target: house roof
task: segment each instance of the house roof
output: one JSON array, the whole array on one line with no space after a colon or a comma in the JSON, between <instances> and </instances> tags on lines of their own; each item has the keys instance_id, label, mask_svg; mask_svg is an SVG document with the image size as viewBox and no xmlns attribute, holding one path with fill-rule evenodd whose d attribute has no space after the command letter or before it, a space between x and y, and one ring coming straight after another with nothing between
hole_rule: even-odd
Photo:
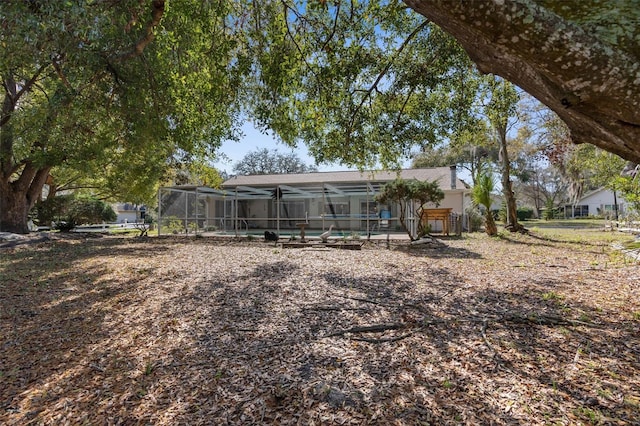
<instances>
[{"instance_id":1,"label":"house roof","mask_svg":"<svg viewBox=\"0 0 640 426\"><path fill-rule=\"evenodd\" d=\"M449 167L440 167L436 168L405 169L398 172L380 171L363 172L355 171L322 172L289 174L251 175L241 175L230 178L221 185L226 189L231 189L237 186L270 187L281 185L289 185L294 186L307 185L368 183L382 183L392 181L399 177L406 179L415 179L423 181L438 181L442 190L451 190L451 172ZM465 189L466 185L461 180L456 178L456 189Z\"/></svg>"},{"instance_id":2,"label":"house roof","mask_svg":"<svg viewBox=\"0 0 640 426\"><path fill-rule=\"evenodd\" d=\"M235 176L222 183L221 189L215 189L206 187L184 186L172 187L171 191L189 192L241 199L248 199L273 198L275 194L275 189L279 187L281 197L290 199L295 198L311 198L329 196L371 195L380 192L383 185L400 177L407 180L414 179L425 181L437 181L444 192L463 191L469 187L459 179L455 179L455 190L451 185L451 171L449 167L437 167L439 168L407 169L396 172L379 171L367 172L354 171L320 172L297 174L243 175Z\"/></svg>"}]
</instances>

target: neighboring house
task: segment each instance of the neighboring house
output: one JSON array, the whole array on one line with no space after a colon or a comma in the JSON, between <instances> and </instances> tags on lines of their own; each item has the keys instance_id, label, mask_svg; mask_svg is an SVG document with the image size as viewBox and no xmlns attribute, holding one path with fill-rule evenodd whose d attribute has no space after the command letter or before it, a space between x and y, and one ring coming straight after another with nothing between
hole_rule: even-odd
<instances>
[{"instance_id":1,"label":"neighboring house","mask_svg":"<svg viewBox=\"0 0 640 426\"><path fill-rule=\"evenodd\" d=\"M362 233L400 230L397 220L399 206L378 204L374 199L385 183L395 180L399 174L395 172L372 172L344 171L291 174L236 176L224 182L221 189L188 186L161 188L159 192L159 214L161 223L170 220L184 222L186 229L205 229L214 227L219 230L280 229L295 229L304 222L306 229L326 229L332 224L336 230ZM471 202L468 187L456 176L455 168L442 167L438 168L400 170L399 177L406 179L417 179L423 181L438 181L445 196L438 207L451 209L451 213L461 216ZM431 228L437 232L439 224L434 222ZM407 217L412 217L411 212L407 212Z\"/></svg>"},{"instance_id":2,"label":"neighboring house","mask_svg":"<svg viewBox=\"0 0 640 426\"><path fill-rule=\"evenodd\" d=\"M573 205L569 204L565 205L565 218L575 218L591 216L611 217L615 217L615 206L617 203L618 209L618 216L624 216L628 210L628 204L619 193L614 194L610 189L600 188L584 195Z\"/></svg>"},{"instance_id":3,"label":"neighboring house","mask_svg":"<svg viewBox=\"0 0 640 426\"><path fill-rule=\"evenodd\" d=\"M137 204L129 203L115 203L111 205L117 216L116 223L134 223L144 218L146 211L146 207Z\"/></svg>"}]
</instances>

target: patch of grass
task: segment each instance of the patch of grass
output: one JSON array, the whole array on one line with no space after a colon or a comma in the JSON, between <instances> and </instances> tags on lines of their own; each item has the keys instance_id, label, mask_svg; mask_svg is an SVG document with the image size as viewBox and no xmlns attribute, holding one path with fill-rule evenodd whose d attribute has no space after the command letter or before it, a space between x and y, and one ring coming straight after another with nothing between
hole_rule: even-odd
<instances>
[{"instance_id":1,"label":"patch of grass","mask_svg":"<svg viewBox=\"0 0 640 426\"><path fill-rule=\"evenodd\" d=\"M559 228L582 229L604 229L605 222L604 219L591 218L589 219L556 219L552 220L534 219L528 220L522 223L529 228L532 225L539 228Z\"/></svg>"},{"instance_id":2,"label":"patch of grass","mask_svg":"<svg viewBox=\"0 0 640 426\"><path fill-rule=\"evenodd\" d=\"M579 417L586 419L592 423L590 424L600 424L602 421L602 415L600 411L596 410L586 407L579 407L574 410L574 414Z\"/></svg>"},{"instance_id":3,"label":"patch of grass","mask_svg":"<svg viewBox=\"0 0 640 426\"><path fill-rule=\"evenodd\" d=\"M565 327L559 327L558 329L560 333L564 336L570 336L572 334L571 330Z\"/></svg>"},{"instance_id":4,"label":"patch of grass","mask_svg":"<svg viewBox=\"0 0 640 426\"><path fill-rule=\"evenodd\" d=\"M551 291L542 294L542 299L546 301L561 301L565 298L562 295L557 293L553 291Z\"/></svg>"},{"instance_id":5,"label":"patch of grass","mask_svg":"<svg viewBox=\"0 0 640 426\"><path fill-rule=\"evenodd\" d=\"M584 229L565 227L556 227L544 228L540 227L531 229L532 233L546 239L558 242L563 242L571 244L592 245L601 246L603 250L613 243L618 242L624 244L628 243L633 240L633 236L627 233L606 231L599 229L592 228L588 229Z\"/></svg>"},{"instance_id":6,"label":"patch of grass","mask_svg":"<svg viewBox=\"0 0 640 426\"><path fill-rule=\"evenodd\" d=\"M585 313L581 313L579 317L578 316L578 320L582 322L589 323L591 322L591 319L589 315Z\"/></svg>"},{"instance_id":7,"label":"patch of grass","mask_svg":"<svg viewBox=\"0 0 640 426\"><path fill-rule=\"evenodd\" d=\"M135 235L139 234L140 231L136 229L132 228L113 228L109 229L109 234L117 235L120 236Z\"/></svg>"},{"instance_id":8,"label":"patch of grass","mask_svg":"<svg viewBox=\"0 0 640 426\"><path fill-rule=\"evenodd\" d=\"M156 367L155 363L149 360L149 361L146 362L143 372L144 375L147 376L151 375L154 372Z\"/></svg>"},{"instance_id":9,"label":"patch of grass","mask_svg":"<svg viewBox=\"0 0 640 426\"><path fill-rule=\"evenodd\" d=\"M640 241L635 241L624 244L624 248L627 249L635 250L636 249L640 249Z\"/></svg>"},{"instance_id":10,"label":"patch of grass","mask_svg":"<svg viewBox=\"0 0 640 426\"><path fill-rule=\"evenodd\" d=\"M636 409L640 409L640 399L636 397L631 395L628 395L624 397L624 405L635 408Z\"/></svg>"}]
</instances>

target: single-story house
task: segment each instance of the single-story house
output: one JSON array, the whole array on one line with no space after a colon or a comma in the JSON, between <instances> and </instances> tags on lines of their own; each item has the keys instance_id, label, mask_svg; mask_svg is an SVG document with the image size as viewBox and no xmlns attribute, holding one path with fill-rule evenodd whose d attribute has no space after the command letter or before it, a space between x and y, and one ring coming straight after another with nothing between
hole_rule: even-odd
<instances>
[{"instance_id":1,"label":"single-story house","mask_svg":"<svg viewBox=\"0 0 640 426\"><path fill-rule=\"evenodd\" d=\"M438 207L448 209L452 214L462 216L465 210L471 203L469 187L457 177L455 166L437 168L408 169L397 172L376 171L372 172L347 171L294 174L252 175L235 176L225 181L219 189L190 186L180 186L159 189L159 220L161 233L180 227L186 232L213 229L220 231L247 232L254 230L296 230L303 224L307 230L326 230L331 224L338 232L361 233L400 231L398 205L381 205L374 198L385 184L398 178L437 181L445 196ZM441 230L444 224L433 222L431 226L434 231ZM414 221L412 212L406 212L409 221Z\"/></svg>"},{"instance_id":2,"label":"single-story house","mask_svg":"<svg viewBox=\"0 0 640 426\"><path fill-rule=\"evenodd\" d=\"M575 218L591 216L609 217L610 218L615 216L616 205L617 203L618 216L624 215L628 210L628 204L619 193L614 193L611 189L600 188L583 195L574 205L568 204L564 206L565 218Z\"/></svg>"},{"instance_id":3,"label":"single-story house","mask_svg":"<svg viewBox=\"0 0 640 426\"><path fill-rule=\"evenodd\" d=\"M123 223L135 223L145 219L146 207L142 205L130 203L113 203L112 207L117 216L116 223L122 224Z\"/></svg>"}]
</instances>

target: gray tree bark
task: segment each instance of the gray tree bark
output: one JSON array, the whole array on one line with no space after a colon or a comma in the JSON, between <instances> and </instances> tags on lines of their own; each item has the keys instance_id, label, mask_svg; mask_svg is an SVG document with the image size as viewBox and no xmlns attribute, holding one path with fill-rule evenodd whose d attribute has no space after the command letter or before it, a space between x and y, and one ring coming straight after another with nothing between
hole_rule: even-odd
<instances>
[{"instance_id":1,"label":"gray tree bark","mask_svg":"<svg viewBox=\"0 0 640 426\"><path fill-rule=\"evenodd\" d=\"M439 0L404 0L406 4L438 25L458 40L482 72L499 75L519 86L556 112L571 130L573 142L590 143L636 163L640 163L640 50L637 46L635 27L640 11L634 1L626 0L598 4L588 0L557 2L556 10L551 10L539 0L489 0L467 1ZM607 16L617 16L615 25L607 25L599 20L599 14L603 15L606 7ZM587 15L589 20L574 12L575 16L568 16L577 9Z\"/></svg>"}]
</instances>

